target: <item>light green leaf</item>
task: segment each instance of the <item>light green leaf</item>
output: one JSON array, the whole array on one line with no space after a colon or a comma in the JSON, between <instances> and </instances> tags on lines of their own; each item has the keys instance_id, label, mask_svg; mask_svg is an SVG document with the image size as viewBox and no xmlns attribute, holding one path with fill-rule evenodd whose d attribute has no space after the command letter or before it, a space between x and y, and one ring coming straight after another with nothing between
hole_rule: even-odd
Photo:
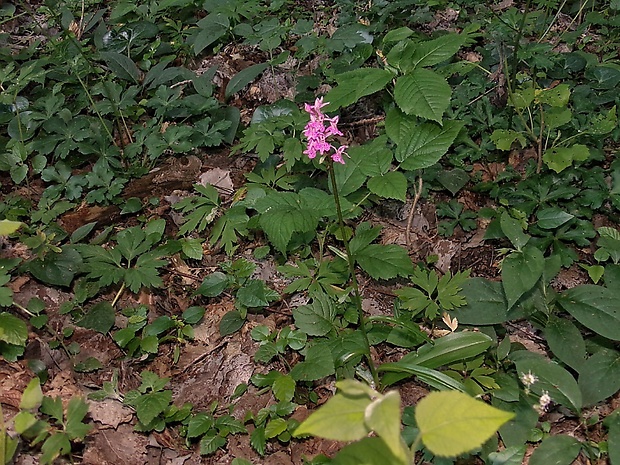
<instances>
[{"instance_id":1,"label":"light green leaf","mask_svg":"<svg viewBox=\"0 0 620 465\"><path fill-rule=\"evenodd\" d=\"M406 465L411 461L404 461L393 455L390 449L382 439L377 437L370 437L343 447L330 463L333 465Z\"/></svg>"},{"instance_id":2,"label":"light green leaf","mask_svg":"<svg viewBox=\"0 0 620 465\"><path fill-rule=\"evenodd\" d=\"M203 253L202 244L203 240L198 238L186 238L181 241L182 251L187 257L191 259L198 260L202 259Z\"/></svg>"},{"instance_id":3,"label":"light green leaf","mask_svg":"<svg viewBox=\"0 0 620 465\"><path fill-rule=\"evenodd\" d=\"M502 266L502 282L509 309L513 307L519 299L526 293L534 288L543 273L545 261L542 252L537 248L533 246L525 246L522 252L514 252L503 259Z\"/></svg>"},{"instance_id":4,"label":"light green leaf","mask_svg":"<svg viewBox=\"0 0 620 465\"><path fill-rule=\"evenodd\" d=\"M582 324L590 329L603 336L616 341L620 341L620 295L616 290L594 285L582 285L567 290L558 296L558 303L577 320Z\"/></svg>"},{"instance_id":5,"label":"light green leaf","mask_svg":"<svg viewBox=\"0 0 620 465\"><path fill-rule=\"evenodd\" d=\"M479 447L494 434L505 423L514 417L514 414L494 408L463 393L445 391L443 392L432 392L419 402L415 411L415 417L424 445L437 456L446 457L456 456L475 449Z\"/></svg>"},{"instance_id":6,"label":"light green leaf","mask_svg":"<svg viewBox=\"0 0 620 465\"><path fill-rule=\"evenodd\" d=\"M586 351L585 342L578 328L569 320L552 315L549 319L544 331L544 335L551 350L558 359L574 369L579 370L586 359Z\"/></svg>"},{"instance_id":7,"label":"light green leaf","mask_svg":"<svg viewBox=\"0 0 620 465\"><path fill-rule=\"evenodd\" d=\"M395 101L399 107L404 113L436 121L441 124L443 114L448 107L452 91L448 83L443 77L431 70L420 68L397 79L394 91L394 97Z\"/></svg>"},{"instance_id":8,"label":"light green leaf","mask_svg":"<svg viewBox=\"0 0 620 465\"><path fill-rule=\"evenodd\" d=\"M38 408L41 404L43 397L39 378L37 377L32 379L24 390L19 405L20 409L27 410L33 410Z\"/></svg>"},{"instance_id":9,"label":"light green leaf","mask_svg":"<svg viewBox=\"0 0 620 465\"><path fill-rule=\"evenodd\" d=\"M561 84L551 88L536 90L536 101L542 103L547 104L553 107L567 107L571 93L569 84Z\"/></svg>"},{"instance_id":10,"label":"light green leaf","mask_svg":"<svg viewBox=\"0 0 620 465\"><path fill-rule=\"evenodd\" d=\"M427 123L417 126L413 126L408 134L402 134L400 139L397 143L395 155L396 160L401 162L400 168L411 171L427 168L438 162L442 156L446 153L460 131L463 123L451 121L445 121L443 127L441 127L433 123Z\"/></svg>"},{"instance_id":11,"label":"light green leaf","mask_svg":"<svg viewBox=\"0 0 620 465\"><path fill-rule=\"evenodd\" d=\"M355 396L338 393L324 404L299 425L293 435L297 437L309 434L315 436L327 439L343 441L355 441L366 437L369 432L364 420L366 408L372 403L370 399L365 393Z\"/></svg>"},{"instance_id":12,"label":"light green leaf","mask_svg":"<svg viewBox=\"0 0 620 465\"><path fill-rule=\"evenodd\" d=\"M579 369L579 378L578 383L582 392L584 405L588 406L593 405L617 393L620 389L620 355L617 351L609 350L603 350L592 355L588 360L583 363Z\"/></svg>"},{"instance_id":13,"label":"light green leaf","mask_svg":"<svg viewBox=\"0 0 620 465\"><path fill-rule=\"evenodd\" d=\"M284 401L288 402L292 400L295 393L296 383L294 379L289 375L284 375L277 377L272 386L272 391L275 398L279 401Z\"/></svg>"},{"instance_id":14,"label":"light green leaf","mask_svg":"<svg viewBox=\"0 0 620 465\"><path fill-rule=\"evenodd\" d=\"M298 328L307 334L313 336L324 336L334 329L334 321L336 317L336 310L335 306L328 296L323 294L317 294L314 298L311 304L300 306L294 309L292 313L294 318L295 324Z\"/></svg>"},{"instance_id":15,"label":"light green leaf","mask_svg":"<svg viewBox=\"0 0 620 465\"><path fill-rule=\"evenodd\" d=\"M399 171L392 171L380 176L374 176L368 180L367 185L370 191L374 194L380 197L400 200L404 202L406 200L407 184L407 180L403 173Z\"/></svg>"},{"instance_id":16,"label":"light green leaf","mask_svg":"<svg viewBox=\"0 0 620 465\"><path fill-rule=\"evenodd\" d=\"M571 465L581 450L581 443L574 437L566 435L554 435L544 439L540 445L533 452L529 460L529 465Z\"/></svg>"},{"instance_id":17,"label":"light green leaf","mask_svg":"<svg viewBox=\"0 0 620 465\"><path fill-rule=\"evenodd\" d=\"M549 168L558 173L571 166L576 161L584 161L588 159L590 155L589 149L587 146L580 144L576 144L570 147L556 147L547 149L543 155L543 160Z\"/></svg>"},{"instance_id":18,"label":"light green leaf","mask_svg":"<svg viewBox=\"0 0 620 465\"><path fill-rule=\"evenodd\" d=\"M269 421L265 427L265 438L270 439L275 437L287 430L287 421L283 418L276 418Z\"/></svg>"},{"instance_id":19,"label":"light green leaf","mask_svg":"<svg viewBox=\"0 0 620 465\"><path fill-rule=\"evenodd\" d=\"M214 432L210 432L201 438L199 445L199 451L200 455L209 455L215 452L218 448L226 446L226 439L218 435Z\"/></svg>"},{"instance_id":20,"label":"light green leaf","mask_svg":"<svg viewBox=\"0 0 620 465\"><path fill-rule=\"evenodd\" d=\"M403 247L392 244L384 245L376 244L372 244L358 251L354 255L354 259L358 262L362 269L368 273L373 279L391 279L400 276L405 277L410 275L413 271L413 265L407 252Z\"/></svg>"},{"instance_id":21,"label":"light green leaf","mask_svg":"<svg viewBox=\"0 0 620 465\"><path fill-rule=\"evenodd\" d=\"M519 374L528 373L535 375L538 379L530 388L531 391L540 396L545 390L550 395L553 401L569 408L578 413L583 406L581 390L572 375L565 369L556 363L552 362L541 355L524 350L511 353L510 357L515 363Z\"/></svg>"},{"instance_id":22,"label":"light green leaf","mask_svg":"<svg viewBox=\"0 0 620 465\"><path fill-rule=\"evenodd\" d=\"M382 396L377 398L366 408L365 415L366 426L384 440L392 452L394 456L401 458L403 462L407 462L407 449L405 448L401 438L400 403L400 394L396 391L391 391Z\"/></svg>"},{"instance_id":23,"label":"light green leaf","mask_svg":"<svg viewBox=\"0 0 620 465\"><path fill-rule=\"evenodd\" d=\"M12 345L21 346L25 346L28 336L28 330L26 324L19 318L7 312L0 312L0 340Z\"/></svg>"},{"instance_id":24,"label":"light green leaf","mask_svg":"<svg viewBox=\"0 0 620 465\"><path fill-rule=\"evenodd\" d=\"M41 448L41 452L40 463L45 465L53 463L55 459L61 455L69 454L71 451L71 443L66 433L57 431L53 433L46 439Z\"/></svg>"},{"instance_id":25,"label":"light green leaf","mask_svg":"<svg viewBox=\"0 0 620 465\"><path fill-rule=\"evenodd\" d=\"M525 454L526 450L525 446L513 446L505 449L499 452L493 452L489 454L490 465L522 465L522 461Z\"/></svg>"},{"instance_id":26,"label":"light green leaf","mask_svg":"<svg viewBox=\"0 0 620 465\"><path fill-rule=\"evenodd\" d=\"M506 151L511 150L513 143L518 140L522 149L526 143L526 139L522 133L512 130L501 129L497 129L493 131L490 137L497 149Z\"/></svg>"},{"instance_id":27,"label":"light green leaf","mask_svg":"<svg viewBox=\"0 0 620 465\"><path fill-rule=\"evenodd\" d=\"M67 406L65 430L70 440L83 440L86 435L91 429L91 425L86 424L82 421L88 412L89 406L81 397L77 397L73 396L69 401Z\"/></svg>"},{"instance_id":28,"label":"light green leaf","mask_svg":"<svg viewBox=\"0 0 620 465\"><path fill-rule=\"evenodd\" d=\"M547 128L554 129L564 125L570 122L572 118L572 113L570 109L562 107L552 107L545 111L544 116L544 123Z\"/></svg>"},{"instance_id":29,"label":"light green leaf","mask_svg":"<svg viewBox=\"0 0 620 465\"><path fill-rule=\"evenodd\" d=\"M364 96L372 94L384 88L388 82L392 81L393 75L389 70L374 68L361 68L335 76L338 86L329 91L323 100L330 103L325 107L324 111L334 111L340 108L354 103Z\"/></svg>"},{"instance_id":30,"label":"light green leaf","mask_svg":"<svg viewBox=\"0 0 620 465\"><path fill-rule=\"evenodd\" d=\"M18 221L14 221L3 219L4 220L0 220L0 236L6 236L13 233L19 229L23 223Z\"/></svg>"},{"instance_id":31,"label":"light green leaf","mask_svg":"<svg viewBox=\"0 0 620 465\"><path fill-rule=\"evenodd\" d=\"M228 98L241 90L269 67L269 63L259 63L250 66L244 69L231 78L225 90L225 97Z\"/></svg>"}]
</instances>

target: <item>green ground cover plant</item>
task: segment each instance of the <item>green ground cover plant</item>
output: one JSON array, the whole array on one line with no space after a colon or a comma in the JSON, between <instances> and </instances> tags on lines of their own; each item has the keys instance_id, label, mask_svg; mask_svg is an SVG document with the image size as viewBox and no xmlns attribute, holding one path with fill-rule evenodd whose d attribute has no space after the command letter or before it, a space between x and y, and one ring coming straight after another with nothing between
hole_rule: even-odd
<instances>
[{"instance_id":1,"label":"green ground cover plant","mask_svg":"<svg viewBox=\"0 0 620 465\"><path fill-rule=\"evenodd\" d=\"M56 368L31 355L34 339L65 354L70 372L84 381L90 402L114 401L131 410L135 435L173 431L188 450L216 461L230 452L229 442L245 436L251 455L227 457L241 465L319 438L344 442L331 456L305 456L304 463L364 464L457 463L568 465L575 462L620 464L620 421L613 402L620 390L620 268L618 126L620 63L616 55L619 3L526 1L504 5L463 1L324 2L185 0L120 1L107 4L80 2L3 4L0 9L0 336L1 363L23 363L30 371L15 415L0 420L0 461L10 464L18 450L48 464L64 457L77 463L95 426L85 396L45 396ZM191 378L190 349L204 341L205 331L220 338L210 357L230 341L247 341L252 373L204 407L185 401L168 365L178 367L177 376ZM193 187L136 197L125 195L132 183L165 168L166 160L192 156L207 161L223 150L243 168L232 189L191 178ZM108 225L94 221L68 229L65 215L82 208L119 212ZM442 266L439 243L477 250L480 260ZM19 296L26 281L58 293L60 302ZM114 359L92 356L80 333L109 342ZM241 412L244 397L268 397L267 404ZM272 99L260 94L265 83L291 91ZM367 307L375 292L386 296L379 310ZM402 217L387 218L380 212L395 204ZM119 366L134 374L119 382ZM406 390L413 386L420 392L414 402ZM400 240L390 234L399 220ZM364 136L354 131L358 126L371 128ZM581 278L566 284L566 274ZM33 39L19 44L18 34Z\"/></svg>"}]
</instances>

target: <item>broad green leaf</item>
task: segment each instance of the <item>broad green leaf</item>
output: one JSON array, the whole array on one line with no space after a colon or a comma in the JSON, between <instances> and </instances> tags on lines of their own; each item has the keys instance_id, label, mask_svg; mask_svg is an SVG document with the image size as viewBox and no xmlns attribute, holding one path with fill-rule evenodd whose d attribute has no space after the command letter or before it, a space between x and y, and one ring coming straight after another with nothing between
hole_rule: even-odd
<instances>
[{"instance_id":1,"label":"broad green leaf","mask_svg":"<svg viewBox=\"0 0 620 465\"><path fill-rule=\"evenodd\" d=\"M466 387L460 382L442 372L421 366L414 363L408 363L401 360L397 362L382 364L377 370L381 372L391 372L384 376L382 381L384 385L389 385L406 378L410 376L415 376L421 381L427 384L433 388L440 391L447 390L466 392Z\"/></svg>"},{"instance_id":2,"label":"broad green leaf","mask_svg":"<svg viewBox=\"0 0 620 465\"><path fill-rule=\"evenodd\" d=\"M546 150L543 156L543 160L549 168L558 173L571 166L576 161L584 161L588 159L590 155L590 152L587 146L580 144L576 144L570 147L556 147Z\"/></svg>"},{"instance_id":3,"label":"broad green leaf","mask_svg":"<svg viewBox=\"0 0 620 465\"><path fill-rule=\"evenodd\" d=\"M274 418L267 423L265 427L265 437L268 439L274 438L284 432L287 428L287 421L283 418Z\"/></svg>"},{"instance_id":4,"label":"broad green leaf","mask_svg":"<svg viewBox=\"0 0 620 465\"><path fill-rule=\"evenodd\" d=\"M546 127L552 129L558 128L570 122L573 116L571 110L567 108L561 107L553 107L545 111L544 116L544 122Z\"/></svg>"},{"instance_id":5,"label":"broad green leaf","mask_svg":"<svg viewBox=\"0 0 620 465\"><path fill-rule=\"evenodd\" d=\"M531 237L523 232L523 228L520 222L511 216L508 212L503 212L500 218L500 224L502 231L510 241L515 248L519 251L526 245L530 238Z\"/></svg>"},{"instance_id":6,"label":"broad green leaf","mask_svg":"<svg viewBox=\"0 0 620 465\"><path fill-rule=\"evenodd\" d=\"M508 320L508 307L501 282L492 281L482 278L471 278L464 283L462 293L467 303L465 306L461 307L451 315L457 317L459 323L471 325L490 325L503 323Z\"/></svg>"},{"instance_id":7,"label":"broad green leaf","mask_svg":"<svg viewBox=\"0 0 620 465\"><path fill-rule=\"evenodd\" d=\"M219 448L225 446L227 442L225 438L220 436L214 432L210 432L201 438L199 445L199 451L200 455L209 455L215 452Z\"/></svg>"},{"instance_id":8,"label":"broad green leaf","mask_svg":"<svg viewBox=\"0 0 620 465\"><path fill-rule=\"evenodd\" d=\"M80 270L82 263L82 259L79 253L74 249L68 246L64 246L61 253L55 253L51 252L45 255L44 259L34 259L25 266L31 274L37 279L47 284L69 287L76 273Z\"/></svg>"},{"instance_id":9,"label":"broad green leaf","mask_svg":"<svg viewBox=\"0 0 620 465\"><path fill-rule=\"evenodd\" d=\"M264 281L256 279L251 279L246 282L246 284L237 291L236 296L237 304L241 305L245 307L254 308L264 307L269 305L269 300L267 296L269 290Z\"/></svg>"},{"instance_id":10,"label":"broad green leaf","mask_svg":"<svg viewBox=\"0 0 620 465\"><path fill-rule=\"evenodd\" d=\"M193 50L195 55L199 54L207 47L226 34L230 25L228 16L222 13L211 13L197 23L200 28L200 30L194 38L193 43Z\"/></svg>"},{"instance_id":11,"label":"broad green leaf","mask_svg":"<svg viewBox=\"0 0 620 465\"><path fill-rule=\"evenodd\" d=\"M195 292L195 294L199 294L208 297L215 297L219 295L228 287L229 283L229 279L227 275L221 272L213 272L206 277L203 281L199 287Z\"/></svg>"},{"instance_id":12,"label":"broad green leaf","mask_svg":"<svg viewBox=\"0 0 620 465\"><path fill-rule=\"evenodd\" d=\"M396 391L391 391L374 400L367 407L365 411L365 421L366 425L370 430L375 432L387 444L394 456L399 457L403 462L407 462L407 450L403 443L401 438L400 403L400 394Z\"/></svg>"},{"instance_id":13,"label":"broad green leaf","mask_svg":"<svg viewBox=\"0 0 620 465\"><path fill-rule=\"evenodd\" d=\"M523 148L526 144L526 139L522 133L513 130L499 129L495 129L491 135L490 138L497 148L497 149L507 151L511 149L515 140L519 141L521 148Z\"/></svg>"},{"instance_id":14,"label":"broad green leaf","mask_svg":"<svg viewBox=\"0 0 620 465\"><path fill-rule=\"evenodd\" d=\"M157 416L164 412L169 405L172 399L172 391L166 389L165 391L153 392L141 395L136 399L135 404L136 413L138 418L142 424L147 425L153 421Z\"/></svg>"},{"instance_id":15,"label":"broad green leaf","mask_svg":"<svg viewBox=\"0 0 620 465\"><path fill-rule=\"evenodd\" d=\"M606 113L602 113L593 117L589 118L589 126L587 130L588 133L594 135L602 135L607 134L612 131L617 127L618 123L616 112L616 107L615 105Z\"/></svg>"},{"instance_id":16,"label":"broad green leaf","mask_svg":"<svg viewBox=\"0 0 620 465\"><path fill-rule=\"evenodd\" d=\"M370 398L365 394L354 396L337 393L299 425L295 431L294 436L312 435L327 439L343 441L354 441L359 440L367 436L369 430L364 421L366 408L371 404Z\"/></svg>"},{"instance_id":17,"label":"broad green leaf","mask_svg":"<svg viewBox=\"0 0 620 465\"><path fill-rule=\"evenodd\" d=\"M28 336L28 329L24 321L17 317L7 312L0 312L0 340L12 345L21 346L25 346Z\"/></svg>"},{"instance_id":18,"label":"broad green leaf","mask_svg":"<svg viewBox=\"0 0 620 465\"><path fill-rule=\"evenodd\" d=\"M609 350L604 350L594 354L579 367L579 378L578 382L583 396L583 402L585 406L593 405L617 393L620 389L620 355L617 351Z\"/></svg>"},{"instance_id":19,"label":"broad green leaf","mask_svg":"<svg viewBox=\"0 0 620 465\"><path fill-rule=\"evenodd\" d=\"M526 451L525 445L517 447L518 446L509 447L499 452L493 452L489 454L490 465L522 465L522 461Z\"/></svg>"},{"instance_id":20,"label":"broad green leaf","mask_svg":"<svg viewBox=\"0 0 620 465\"><path fill-rule=\"evenodd\" d=\"M611 465L620 465L620 411L617 409L605 419L604 423L608 429L608 452Z\"/></svg>"},{"instance_id":21,"label":"broad green leaf","mask_svg":"<svg viewBox=\"0 0 620 465\"><path fill-rule=\"evenodd\" d=\"M383 175L370 178L367 183L369 190L374 194L380 197L400 200L405 202L407 190L407 180L403 173L399 171L392 171Z\"/></svg>"},{"instance_id":22,"label":"broad green leaf","mask_svg":"<svg viewBox=\"0 0 620 465\"><path fill-rule=\"evenodd\" d=\"M241 90L269 67L269 63L259 63L250 66L244 69L231 78L226 88L225 93L226 98L228 98Z\"/></svg>"},{"instance_id":23,"label":"broad green leaf","mask_svg":"<svg viewBox=\"0 0 620 465\"><path fill-rule=\"evenodd\" d=\"M84 418L88 412L89 406L81 397L74 396L68 402L66 415L65 430L70 440L83 440L92 427L91 425L83 423Z\"/></svg>"},{"instance_id":24,"label":"broad green leaf","mask_svg":"<svg viewBox=\"0 0 620 465\"><path fill-rule=\"evenodd\" d=\"M442 156L446 153L460 131L462 127L462 123L453 121L445 121L443 127L433 123L426 123L413 127L408 134L402 134L400 139L397 143L395 155L396 160L401 163L400 167L405 170L413 171L430 167L439 161Z\"/></svg>"},{"instance_id":25,"label":"broad green leaf","mask_svg":"<svg viewBox=\"0 0 620 465\"><path fill-rule=\"evenodd\" d=\"M616 341L620 341L620 293L616 290L594 285L582 285L567 290L558 296L558 303L577 320L582 324L588 328L603 336Z\"/></svg>"},{"instance_id":26,"label":"broad green leaf","mask_svg":"<svg viewBox=\"0 0 620 465\"><path fill-rule=\"evenodd\" d=\"M398 245L390 244L386 245L372 244L357 251L354 255L354 259L358 262L362 269L368 273L373 279L391 279L400 276L405 277L410 275L413 271L413 265L406 249Z\"/></svg>"},{"instance_id":27,"label":"broad green leaf","mask_svg":"<svg viewBox=\"0 0 620 465\"><path fill-rule=\"evenodd\" d=\"M570 93L571 93L569 84L561 84L551 88L536 90L535 93L537 102L544 103L554 107L566 107L570 98Z\"/></svg>"},{"instance_id":28,"label":"broad green leaf","mask_svg":"<svg viewBox=\"0 0 620 465\"><path fill-rule=\"evenodd\" d=\"M33 410L38 408L41 404L43 397L39 378L36 377L32 379L24 390L22 394L20 402L19 407L24 410Z\"/></svg>"},{"instance_id":29,"label":"broad green leaf","mask_svg":"<svg viewBox=\"0 0 620 465\"><path fill-rule=\"evenodd\" d=\"M347 152L352 159L360 159L359 168L363 175L370 177L379 176L387 173L390 169L393 157L393 153L387 146L388 141L386 136L382 135L363 145L359 146L350 147Z\"/></svg>"},{"instance_id":30,"label":"broad green leaf","mask_svg":"<svg viewBox=\"0 0 620 465\"><path fill-rule=\"evenodd\" d=\"M451 170L442 170L437 176L437 181L454 196L459 191L470 181L470 177L468 173L464 170L459 168L455 168Z\"/></svg>"},{"instance_id":31,"label":"broad green leaf","mask_svg":"<svg viewBox=\"0 0 620 465\"><path fill-rule=\"evenodd\" d=\"M478 448L495 433L505 423L515 416L514 414L497 409L462 393L444 391L446 392L432 392L419 402L415 410L415 417L420 433L422 441L427 448L436 455L442 457L456 456Z\"/></svg>"},{"instance_id":32,"label":"broad green leaf","mask_svg":"<svg viewBox=\"0 0 620 465\"><path fill-rule=\"evenodd\" d=\"M194 325L198 324L202 319L206 311L204 307L198 306L193 306L188 308L183 312L181 317L183 321L187 324Z\"/></svg>"},{"instance_id":33,"label":"broad green leaf","mask_svg":"<svg viewBox=\"0 0 620 465\"><path fill-rule=\"evenodd\" d=\"M545 261L542 252L537 248L533 246L525 246L522 252L514 252L503 259L502 266L502 282L509 309L513 307L516 303L524 294L533 289L542 275L544 270Z\"/></svg>"},{"instance_id":34,"label":"broad green leaf","mask_svg":"<svg viewBox=\"0 0 620 465\"><path fill-rule=\"evenodd\" d=\"M79 320L76 324L81 327L94 330L103 334L107 334L114 325L115 319L115 311L110 302L106 301L101 301L96 304L88 311L84 317Z\"/></svg>"},{"instance_id":35,"label":"broad green leaf","mask_svg":"<svg viewBox=\"0 0 620 465\"><path fill-rule=\"evenodd\" d=\"M389 70L374 68L361 68L335 76L338 85L327 93L324 99L325 102L329 102L329 105L325 107L324 111L334 111L339 108L347 106L356 102L361 98L383 89L393 78L393 74Z\"/></svg>"},{"instance_id":36,"label":"broad green leaf","mask_svg":"<svg viewBox=\"0 0 620 465\"><path fill-rule=\"evenodd\" d=\"M359 190L368 177L363 172L361 167L364 162L366 155L363 151L354 151L349 154L350 157L344 165L338 163L334 164L334 173L339 195L345 197ZM331 190L331 181L329 185Z\"/></svg>"},{"instance_id":37,"label":"broad green leaf","mask_svg":"<svg viewBox=\"0 0 620 465\"><path fill-rule=\"evenodd\" d=\"M330 463L333 465L406 465L411 461L405 461L393 455L390 449L382 439L377 437L370 437L343 447L333 459Z\"/></svg>"},{"instance_id":38,"label":"broad green leaf","mask_svg":"<svg viewBox=\"0 0 620 465\"><path fill-rule=\"evenodd\" d=\"M222 318L219 324L219 332L222 337L232 334L239 330L245 322L245 318L242 317L239 311L234 310L226 313Z\"/></svg>"},{"instance_id":39,"label":"broad green leaf","mask_svg":"<svg viewBox=\"0 0 620 465\"><path fill-rule=\"evenodd\" d=\"M581 410L583 404L581 391L577 383L573 377L566 369L538 354L524 350L520 350L510 354L510 358L515 362L519 375L530 372L539 379L529 389L539 396L543 394L543 391L547 391L553 401L571 409L577 413Z\"/></svg>"},{"instance_id":40,"label":"broad green leaf","mask_svg":"<svg viewBox=\"0 0 620 465\"><path fill-rule=\"evenodd\" d=\"M313 299L311 304L300 306L294 309L292 313L294 318L295 324L298 328L307 334L313 336L325 336L335 328L334 322L336 317L336 308L334 304L327 295L321 294L317 294Z\"/></svg>"},{"instance_id":41,"label":"broad green leaf","mask_svg":"<svg viewBox=\"0 0 620 465\"><path fill-rule=\"evenodd\" d=\"M68 436L64 432L56 431L51 434L45 441L41 447L41 451L42 453L39 460L41 464L52 464L57 457L71 453L71 444Z\"/></svg>"},{"instance_id":42,"label":"broad green leaf","mask_svg":"<svg viewBox=\"0 0 620 465\"><path fill-rule=\"evenodd\" d=\"M529 465L571 465L580 452L581 448L581 443L574 437L566 435L554 435L544 439L540 445L533 452L529 460Z\"/></svg>"},{"instance_id":43,"label":"broad green leaf","mask_svg":"<svg viewBox=\"0 0 620 465\"><path fill-rule=\"evenodd\" d=\"M187 238L181 241L182 248L182 252L190 259L199 260L203 258L202 240L197 238Z\"/></svg>"},{"instance_id":44,"label":"broad green leaf","mask_svg":"<svg viewBox=\"0 0 620 465\"><path fill-rule=\"evenodd\" d=\"M12 234L20 228L20 227L23 223L18 221L14 221L3 219L4 220L0 220L0 236L6 236Z\"/></svg>"},{"instance_id":45,"label":"broad green leaf","mask_svg":"<svg viewBox=\"0 0 620 465\"><path fill-rule=\"evenodd\" d=\"M579 371L586 359L586 351L585 342L578 328L570 321L566 319L557 317L552 315L549 319L544 331L544 334L550 349L557 358L572 368Z\"/></svg>"},{"instance_id":46,"label":"broad green leaf","mask_svg":"<svg viewBox=\"0 0 620 465\"><path fill-rule=\"evenodd\" d=\"M212 416L207 414L203 412L199 412L192 416L189 421L187 428L187 437L189 439L201 436L207 433L212 427L214 423Z\"/></svg>"},{"instance_id":47,"label":"broad green leaf","mask_svg":"<svg viewBox=\"0 0 620 465\"><path fill-rule=\"evenodd\" d=\"M289 375L282 375L275 380L272 386L272 391L275 398L279 401L286 401L288 402L292 400L295 393L296 383L294 379Z\"/></svg>"},{"instance_id":48,"label":"broad green leaf","mask_svg":"<svg viewBox=\"0 0 620 465\"><path fill-rule=\"evenodd\" d=\"M304 361L296 364L289 373L295 381L311 381L323 378L330 375L335 374L335 369L330 343L319 343L308 348Z\"/></svg>"},{"instance_id":49,"label":"broad green leaf","mask_svg":"<svg viewBox=\"0 0 620 465\"><path fill-rule=\"evenodd\" d=\"M394 90L394 97L395 101L399 107L404 113L435 121L441 124L443 114L449 105L451 94L451 88L447 82L443 77L431 70L421 68L415 70L411 73L405 75L398 78Z\"/></svg>"},{"instance_id":50,"label":"broad green leaf","mask_svg":"<svg viewBox=\"0 0 620 465\"><path fill-rule=\"evenodd\" d=\"M393 29L386 33L383 39L383 43L398 42L407 38L411 36L414 32L408 27L404 26L399 28Z\"/></svg>"},{"instance_id":51,"label":"broad green leaf","mask_svg":"<svg viewBox=\"0 0 620 465\"><path fill-rule=\"evenodd\" d=\"M112 72L119 78L137 83L140 81L141 72L135 63L125 54L112 51L99 52L101 57L104 60Z\"/></svg>"},{"instance_id":52,"label":"broad green leaf","mask_svg":"<svg viewBox=\"0 0 620 465\"><path fill-rule=\"evenodd\" d=\"M454 55L460 48L464 41L464 36L456 34L447 34L435 39L422 42L417 45L412 60L415 67L428 67L445 61Z\"/></svg>"},{"instance_id":53,"label":"broad green leaf","mask_svg":"<svg viewBox=\"0 0 620 465\"><path fill-rule=\"evenodd\" d=\"M575 216L559 208L555 207L540 209L537 213L538 222L537 223L540 228L545 229L553 229L557 228L561 226L573 218Z\"/></svg>"}]
</instances>

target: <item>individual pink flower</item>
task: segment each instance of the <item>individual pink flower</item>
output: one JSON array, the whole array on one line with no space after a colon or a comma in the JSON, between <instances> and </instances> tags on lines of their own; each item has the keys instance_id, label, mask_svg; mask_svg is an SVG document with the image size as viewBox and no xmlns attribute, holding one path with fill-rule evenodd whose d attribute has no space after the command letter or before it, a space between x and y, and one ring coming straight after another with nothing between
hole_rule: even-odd
<instances>
[{"instance_id":1,"label":"individual pink flower","mask_svg":"<svg viewBox=\"0 0 620 465\"><path fill-rule=\"evenodd\" d=\"M323 101L322 97L316 99L313 105L306 103L304 106L305 111L309 113L310 119L304 129L303 134L307 139L307 148L303 153L307 155L310 159L314 159L318 154L322 160L331 150L335 151L331 155L332 161L343 164L345 163L343 157L348 146L344 145L337 148L327 141L328 138L335 135L342 136L343 134L337 127L339 116L329 117L324 114L321 109L329 103Z\"/></svg>"}]
</instances>

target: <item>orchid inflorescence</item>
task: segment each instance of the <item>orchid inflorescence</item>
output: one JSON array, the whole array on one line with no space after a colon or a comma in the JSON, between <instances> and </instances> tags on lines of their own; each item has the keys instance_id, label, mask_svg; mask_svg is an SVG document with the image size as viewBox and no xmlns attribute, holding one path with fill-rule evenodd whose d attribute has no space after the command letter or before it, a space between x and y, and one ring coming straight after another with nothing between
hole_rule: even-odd
<instances>
[{"instance_id":1,"label":"orchid inflorescence","mask_svg":"<svg viewBox=\"0 0 620 465\"><path fill-rule=\"evenodd\" d=\"M337 127L339 116L331 117L325 115L320 109L329 104L329 102L323 102L323 98L321 97L316 99L313 105L306 103L304 110L310 114L310 120L305 127L303 134L308 139L307 148L303 153L307 155L310 159L314 159L318 153L322 162L324 158L331 150L335 151L330 155L333 162L345 164L343 157L348 146L344 144L337 148L326 140L330 137L336 135L342 136L343 134Z\"/></svg>"}]
</instances>

